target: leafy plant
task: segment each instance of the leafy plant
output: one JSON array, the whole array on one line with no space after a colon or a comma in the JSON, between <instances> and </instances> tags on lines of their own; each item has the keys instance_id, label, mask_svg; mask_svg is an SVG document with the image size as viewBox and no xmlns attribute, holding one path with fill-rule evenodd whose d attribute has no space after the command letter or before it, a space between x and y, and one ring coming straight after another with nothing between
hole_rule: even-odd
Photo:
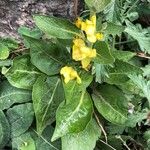
<instances>
[{"instance_id":1,"label":"leafy plant","mask_svg":"<svg viewBox=\"0 0 150 150\"><path fill-rule=\"evenodd\" d=\"M95 150L101 149L104 150L111 149L116 150L125 149L132 150L143 149L148 150L150 146L149 126L150 124L149 110L150 104L150 85L149 48L150 40L149 27L142 28L138 21L143 4L150 4L147 2L143 2L131 0L84 0L90 11L84 13L73 22L52 16L35 15L33 18L37 27L30 29L26 27L20 27L18 31L22 38L23 43L17 42L15 39L0 38L0 69L1 67L0 83L1 87L0 92L0 149L27 150ZM140 5L140 10L135 6Z\"/></svg>"}]
</instances>

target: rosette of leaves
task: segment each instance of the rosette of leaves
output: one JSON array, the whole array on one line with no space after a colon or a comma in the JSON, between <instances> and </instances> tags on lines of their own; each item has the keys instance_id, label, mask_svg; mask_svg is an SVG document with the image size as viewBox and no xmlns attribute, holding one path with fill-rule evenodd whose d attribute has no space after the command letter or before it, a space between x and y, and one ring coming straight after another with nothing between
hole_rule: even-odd
<instances>
[{"instance_id":1,"label":"rosette of leaves","mask_svg":"<svg viewBox=\"0 0 150 150\"><path fill-rule=\"evenodd\" d=\"M127 27L122 26L124 18L118 18L117 12L123 11L118 6L117 1L101 0L84 0L92 13L98 13L101 18L97 24L100 25L99 30L104 33L105 37L103 41L98 41L92 45L97 51L97 56L91 63L92 68L88 71L83 70L80 66L78 62L73 61L71 56L72 40L76 37L81 37L83 33L72 23L67 20L51 16L35 15L34 20L37 27L31 30L25 27L20 28L19 31L23 39L27 51L18 55L14 55L9 44L0 44L1 51L0 54L1 59L0 64L2 76L0 84L1 85L0 94L0 149L8 148L16 150L66 150L70 150L119 149L129 149L135 146L144 148L140 145L147 143L149 148L149 139L148 132L144 130L149 124L149 117L148 119L149 110L150 96L149 72L148 67L141 69L141 66L134 61L136 54L129 49L124 51L123 46L115 47L116 41L115 37L121 38L122 32L125 32L138 41L143 51L147 50L148 46L144 46L143 42L135 34L139 31L132 27L132 24L127 23ZM74 79L65 85L63 79L60 75L60 69L67 64L74 67L79 73L82 83L79 85ZM104 17L101 17L102 12L109 10L109 15L104 13ZM143 30L143 32L137 35L148 35ZM18 45L13 47L12 49L18 49ZM142 140L144 133L145 132L145 141ZM130 4L126 3L124 4L131 6L132 0ZM146 44L149 39L147 37ZM112 11L111 18L109 18Z\"/></svg>"}]
</instances>

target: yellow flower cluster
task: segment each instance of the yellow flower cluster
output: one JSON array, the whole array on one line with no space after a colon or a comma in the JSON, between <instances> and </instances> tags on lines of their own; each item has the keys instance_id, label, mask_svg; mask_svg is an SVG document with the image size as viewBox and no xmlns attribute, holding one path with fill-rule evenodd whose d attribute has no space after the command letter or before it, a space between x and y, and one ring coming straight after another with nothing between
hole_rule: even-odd
<instances>
[{"instance_id":1,"label":"yellow flower cluster","mask_svg":"<svg viewBox=\"0 0 150 150\"><path fill-rule=\"evenodd\" d=\"M96 15L95 15L91 16L90 20L86 19L85 23L84 21L82 21L79 17L76 22L77 23L75 23L78 28L81 28L81 30L85 31L87 38L89 42L94 43L97 41L95 40L99 40L103 39L103 34L101 33L96 33Z\"/></svg>"},{"instance_id":2,"label":"yellow flower cluster","mask_svg":"<svg viewBox=\"0 0 150 150\"><path fill-rule=\"evenodd\" d=\"M77 38L73 40L72 54L72 58L76 61L81 61L82 69L89 70L87 69L92 59L96 57L96 49L93 49L87 46L86 45L83 39L77 37ZM87 40L92 43L95 43L97 39L98 40L104 39L103 38L103 34L99 33L96 33L96 15L94 15L89 19L91 20L82 21L79 17L77 20L75 24L76 24L76 26L86 33ZM71 67L66 66L61 69L60 74L64 76L64 82L67 83L71 80L72 80L76 79L79 84L81 83L81 80L77 72Z\"/></svg>"},{"instance_id":3,"label":"yellow flower cluster","mask_svg":"<svg viewBox=\"0 0 150 150\"><path fill-rule=\"evenodd\" d=\"M78 81L76 82L80 84L81 83L81 79L76 71L71 67L66 66L62 68L60 72L60 74L64 76L64 81L66 84L71 80L75 79Z\"/></svg>"},{"instance_id":4,"label":"yellow flower cluster","mask_svg":"<svg viewBox=\"0 0 150 150\"><path fill-rule=\"evenodd\" d=\"M76 39L72 42L74 43L72 50L72 58L76 61L81 61L82 67L83 68L86 70L88 66L89 65L91 60L92 60L92 58L96 57L96 49L93 49L86 46L84 41L81 39Z\"/></svg>"}]
</instances>

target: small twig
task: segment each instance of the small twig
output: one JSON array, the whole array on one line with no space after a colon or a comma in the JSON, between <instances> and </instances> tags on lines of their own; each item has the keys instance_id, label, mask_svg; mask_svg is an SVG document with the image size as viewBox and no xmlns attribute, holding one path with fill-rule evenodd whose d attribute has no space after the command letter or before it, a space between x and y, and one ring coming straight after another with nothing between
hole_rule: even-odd
<instances>
[{"instance_id":1,"label":"small twig","mask_svg":"<svg viewBox=\"0 0 150 150\"><path fill-rule=\"evenodd\" d=\"M98 124L102 131L104 135L106 143L108 143L107 134L104 129L100 122L98 117L94 111L94 115Z\"/></svg>"},{"instance_id":2,"label":"small twig","mask_svg":"<svg viewBox=\"0 0 150 150\"><path fill-rule=\"evenodd\" d=\"M131 150L126 143L121 137L120 134L119 136L115 136L116 138L120 140L127 149L127 150Z\"/></svg>"},{"instance_id":3,"label":"small twig","mask_svg":"<svg viewBox=\"0 0 150 150\"><path fill-rule=\"evenodd\" d=\"M109 147L114 150L118 150L114 148L109 144L107 143L102 140L99 141L101 142Z\"/></svg>"},{"instance_id":4,"label":"small twig","mask_svg":"<svg viewBox=\"0 0 150 150\"><path fill-rule=\"evenodd\" d=\"M26 50L28 50L28 48L20 48L22 49L18 49L16 50L11 52L11 53L15 53L22 52Z\"/></svg>"},{"instance_id":5,"label":"small twig","mask_svg":"<svg viewBox=\"0 0 150 150\"><path fill-rule=\"evenodd\" d=\"M143 53L137 53L137 56L143 58L150 59L150 56L148 56Z\"/></svg>"},{"instance_id":6,"label":"small twig","mask_svg":"<svg viewBox=\"0 0 150 150\"><path fill-rule=\"evenodd\" d=\"M8 21L8 24L11 30L13 30L13 26L12 28L10 21Z\"/></svg>"},{"instance_id":7,"label":"small twig","mask_svg":"<svg viewBox=\"0 0 150 150\"><path fill-rule=\"evenodd\" d=\"M78 12L78 0L74 0L74 8L75 18L77 18Z\"/></svg>"}]
</instances>

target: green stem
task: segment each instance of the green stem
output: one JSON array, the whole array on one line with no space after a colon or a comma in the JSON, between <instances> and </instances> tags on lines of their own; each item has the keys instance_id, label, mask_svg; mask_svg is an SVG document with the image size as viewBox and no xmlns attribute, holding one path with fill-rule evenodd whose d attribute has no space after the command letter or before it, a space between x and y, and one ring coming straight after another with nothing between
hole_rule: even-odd
<instances>
[{"instance_id":1,"label":"green stem","mask_svg":"<svg viewBox=\"0 0 150 150\"><path fill-rule=\"evenodd\" d=\"M139 1L140 0L136 0L133 4L128 10L125 14L125 15L131 11Z\"/></svg>"},{"instance_id":2,"label":"green stem","mask_svg":"<svg viewBox=\"0 0 150 150\"><path fill-rule=\"evenodd\" d=\"M127 43L136 42L136 40L131 40L133 41L124 41L115 43L115 45L126 44Z\"/></svg>"},{"instance_id":3,"label":"green stem","mask_svg":"<svg viewBox=\"0 0 150 150\"><path fill-rule=\"evenodd\" d=\"M113 36L112 43L112 48L115 49L115 36Z\"/></svg>"}]
</instances>

